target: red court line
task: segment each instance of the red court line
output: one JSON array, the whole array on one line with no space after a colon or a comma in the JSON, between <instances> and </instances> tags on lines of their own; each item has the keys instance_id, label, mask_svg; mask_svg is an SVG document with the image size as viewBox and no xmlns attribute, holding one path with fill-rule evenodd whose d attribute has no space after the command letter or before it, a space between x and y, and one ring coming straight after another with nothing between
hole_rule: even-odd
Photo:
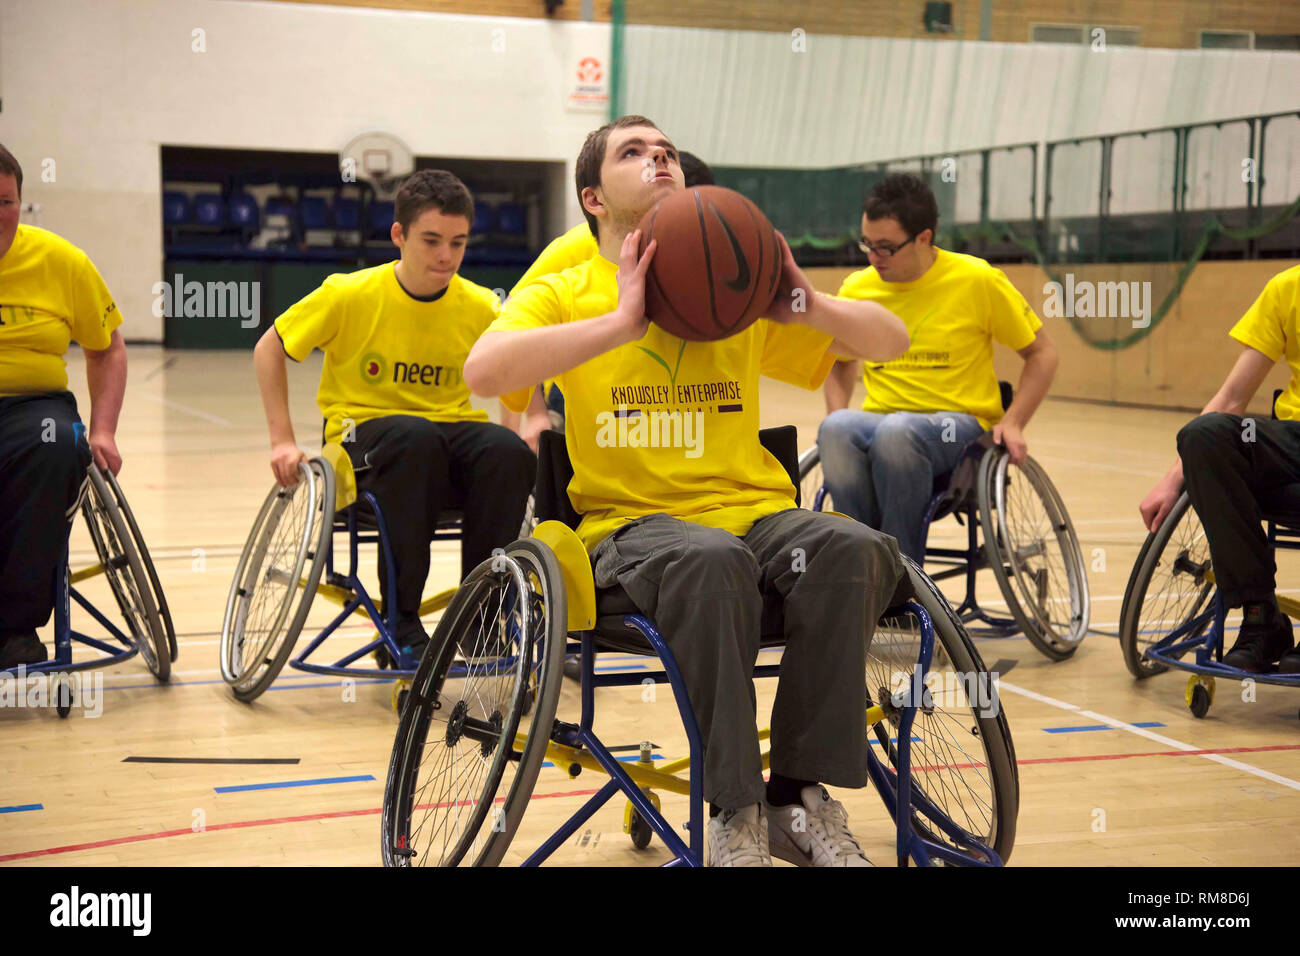
<instances>
[{"instance_id":1,"label":"red court line","mask_svg":"<svg viewBox=\"0 0 1300 956\"><path fill-rule=\"evenodd\" d=\"M49 848L22 852L0 856L0 863L112 846L207 832L320 820L379 814L382 808L326 812L305 815L217 824L205 827L204 831L197 831L187 828ZM599 788L588 790L532 794L531 800L548 798L590 796L600 792Z\"/></svg>"},{"instance_id":2,"label":"red court line","mask_svg":"<svg viewBox=\"0 0 1300 956\"><path fill-rule=\"evenodd\" d=\"M1210 755L1300 750L1300 744L1250 747L1220 748L1182 751L1174 750L1024 759L1016 761L1021 766L1040 764L1118 760L1138 757ZM0 863L178 836L193 835L197 832L187 828L22 852L0 856ZM382 808L327 812L297 816L244 821L211 825L199 832L207 832L379 814ZM550 798L590 796L598 793L598 789L532 794L531 800ZM917 766L913 770L972 769L975 763L941 766Z\"/></svg>"}]
</instances>

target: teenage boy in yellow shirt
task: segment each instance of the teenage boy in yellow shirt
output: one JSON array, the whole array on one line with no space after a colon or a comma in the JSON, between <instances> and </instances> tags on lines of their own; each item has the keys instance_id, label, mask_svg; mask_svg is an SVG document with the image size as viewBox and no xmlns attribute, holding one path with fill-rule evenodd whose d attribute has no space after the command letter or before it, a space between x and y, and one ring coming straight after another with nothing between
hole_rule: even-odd
<instances>
[{"instance_id":1,"label":"teenage boy in yellow shirt","mask_svg":"<svg viewBox=\"0 0 1300 956\"><path fill-rule=\"evenodd\" d=\"M397 595L383 594L385 609L395 600L398 612L396 641L402 650L401 667L411 666L429 639L417 615L430 563L429 548L441 511L458 506L463 512L462 575L517 537L535 475L535 456L512 430L489 422L487 412L472 407L462 368L472 345L497 315L495 293L458 276L473 215L473 200L465 184L446 171L424 170L408 178L397 192L391 237L402 254L398 262L333 276L275 320L255 348L255 363L272 442L271 468L284 487L296 483L298 463L306 457L296 444L289 413L285 356L301 362L316 347L325 353L317 399L325 420L325 440L342 442L355 467L359 489L373 491L383 509L397 567ZM382 590L387 591L386 573L381 567Z\"/></svg>"},{"instance_id":2,"label":"teenage boy in yellow shirt","mask_svg":"<svg viewBox=\"0 0 1300 956\"><path fill-rule=\"evenodd\" d=\"M865 787L867 742L861 678L868 641L903 572L894 541L855 522L795 508L793 484L781 465L759 442L758 377L762 373L815 390L837 356L882 361L903 353L907 341L900 320L876 304L839 301L815 294L786 247L779 293L768 317L724 341L687 343L650 324L644 315L644 278L655 244L637 262L638 221L656 202L685 187L676 149L644 116L626 116L589 134L577 161L576 186L601 255L557 274L542 276L514 294L466 362L466 379L477 394L500 395L553 378L566 396L566 444L575 470L568 497L582 517L578 532L591 554L598 589L621 587L642 612L654 618L679 663L702 735L704 795L711 805L708 840L710 865L770 865L771 853L808 865L869 865L848 826L843 808L820 784ZM752 679L765 595L782 600L787 643L771 724L772 782L763 785ZM662 423L659 441L631 440L630 417ZM677 365L674 376L651 353Z\"/></svg>"},{"instance_id":3,"label":"teenage boy in yellow shirt","mask_svg":"<svg viewBox=\"0 0 1300 956\"><path fill-rule=\"evenodd\" d=\"M1236 643L1223 657L1223 663L1257 673L1267 672L1275 662L1282 674L1300 674L1300 649L1295 649L1292 623L1276 604L1276 570L1261 523L1264 510L1278 491L1300 479L1300 286L1300 265L1273 276L1252 306L1228 334L1244 347L1231 372L1199 417L1182 428L1177 435L1178 461L1139 505L1143 523L1154 534L1185 486L1206 534L1218 587L1226 608L1243 607L1243 618ZM1275 404L1276 419L1243 417L1250 402L1274 364L1284 355L1291 372L1290 382Z\"/></svg>"},{"instance_id":4,"label":"teenage boy in yellow shirt","mask_svg":"<svg viewBox=\"0 0 1300 956\"><path fill-rule=\"evenodd\" d=\"M64 553L69 521L92 458L101 469L117 474L123 464L114 439L125 390L127 357L120 331L121 317L103 279L85 253L52 232L18 223L23 171L14 156L0 144L0 668L44 662L49 654L35 632L47 622L53 610L55 573ZM91 400L91 424L88 436L70 390L64 357L72 340L82 345Z\"/></svg>"},{"instance_id":5,"label":"teenage boy in yellow shirt","mask_svg":"<svg viewBox=\"0 0 1300 956\"><path fill-rule=\"evenodd\" d=\"M839 296L877 302L903 318L912 344L905 355L890 362L864 362L865 399L861 411L847 408L858 373L856 362L838 363L825 387L828 415L819 429L818 444L825 482L836 509L897 538L901 553L923 562L922 526L935 478L954 470L963 446L991 427L995 441L1006 446L1013 462L1023 462L1028 450L1022 432L1048 390L1057 364L1056 352L1031 307L1002 272L978 257L949 252L932 245L938 218L936 198L923 180L908 174L894 174L877 183L863 207L861 245L872 265L845 278ZM994 340L1017 351L1026 360L1013 402L1004 414L992 358Z\"/></svg>"}]
</instances>

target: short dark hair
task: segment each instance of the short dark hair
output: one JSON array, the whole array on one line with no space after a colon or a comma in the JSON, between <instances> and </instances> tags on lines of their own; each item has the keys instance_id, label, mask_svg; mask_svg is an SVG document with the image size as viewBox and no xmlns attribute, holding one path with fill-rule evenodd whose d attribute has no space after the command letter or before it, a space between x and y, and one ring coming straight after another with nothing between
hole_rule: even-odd
<instances>
[{"instance_id":1,"label":"short dark hair","mask_svg":"<svg viewBox=\"0 0 1300 956\"><path fill-rule=\"evenodd\" d=\"M474 220L474 203L471 192L460 179L451 173L443 170L420 170L403 181L396 194L394 206L394 218L401 226L404 234L421 214L431 208L436 208L448 216L463 216L472 224Z\"/></svg>"},{"instance_id":2,"label":"short dark hair","mask_svg":"<svg viewBox=\"0 0 1300 956\"><path fill-rule=\"evenodd\" d=\"M698 157L691 153L683 150L680 154L680 165L683 171L686 188L703 185L715 185L714 174L708 165Z\"/></svg>"},{"instance_id":3,"label":"short dark hair","mask_svg":"<svg viewBox=\"0 0 1300 956\"><path fill-rule=\"evenodd\" d=\"M0 142L0 175L10 175L15 177L19 199L21 199L23 177L22 168L12 153Z\"/></svg>"},{"instance_id":4,"label":"short dark hair","mask_svg":"<svg viewBox=\"0 0 1300 956\"><path fill-rule=\"evenodd\" d=\"M656 129L660 129L655 123L643 116L634 114L628 114L602 126L588 134L577 158L575 173L575 180L578 197L593 237L599 240L598 220L582 206L582 191L588 187L594 188L601 185L601 169L610 133L615 130L638 126L646 126Z\"/></svg>"},{"instance_id":5,"label":"short dark hair","mask_svg":"<svg viewBox=\"0 0 1300 956\"><path fill-rule=\"evenodd\" d=\"M863 212L868 220L895 218L909 235L914 236L927 229L936 230L938 219L937 202L931 189L922 179L912 174L898 173L888 175L874 186L863 206Z\"/></svg>"}]
</instances>

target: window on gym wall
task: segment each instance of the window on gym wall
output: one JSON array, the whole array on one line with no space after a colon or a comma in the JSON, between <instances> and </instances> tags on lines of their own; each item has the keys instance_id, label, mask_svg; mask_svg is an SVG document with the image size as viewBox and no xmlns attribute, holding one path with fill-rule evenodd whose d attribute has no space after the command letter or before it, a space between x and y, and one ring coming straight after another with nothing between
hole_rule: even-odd
<instances>
[{"instance_id":1,"label":"window on gym wall","mask_svg":"<svg viewBox=\"0 0 1300 956\"><path fill-rule=\"evenodd\" d=\"M1099 42L1115 46L1139 46L1140 31L1137 27L1111 26L1099 24L1066 24L1030 23L1030 42L1096 46Z\"/></svg>"},{"instance_id":2,"label":"window on gym wall","mask_svg":"<svg viewBox=\"0 0 1300 956\"><path fill-rule=\"evenodd\" d=\"M1232 49L1266 51L1300 51L1300 34L1268 34L1249 31L1217 30L1201 30L1200 35L1200 47L1204 49Z\"/></svg>"}]
</instances>

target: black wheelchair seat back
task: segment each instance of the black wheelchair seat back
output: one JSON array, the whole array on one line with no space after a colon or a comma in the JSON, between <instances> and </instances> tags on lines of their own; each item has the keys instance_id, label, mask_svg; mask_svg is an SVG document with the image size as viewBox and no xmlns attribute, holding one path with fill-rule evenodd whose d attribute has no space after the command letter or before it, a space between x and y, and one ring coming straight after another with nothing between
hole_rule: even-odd
<instances>
[{"instance_id":1,"label":"black wheelchair seat back","mask_svg":"<svg viewBox=\"0 0 1300 956\"><path fill-rule=\"evenodd\" d=\"M952 472L936 477L934 491L938 499L931 521L936 521L949 514L966 510L976 505L977 499L976 485L981 461L987 452L995 447L991 432L987 432L966 444L963 449L957 465Z\"/></svg>"}]
</instances>

